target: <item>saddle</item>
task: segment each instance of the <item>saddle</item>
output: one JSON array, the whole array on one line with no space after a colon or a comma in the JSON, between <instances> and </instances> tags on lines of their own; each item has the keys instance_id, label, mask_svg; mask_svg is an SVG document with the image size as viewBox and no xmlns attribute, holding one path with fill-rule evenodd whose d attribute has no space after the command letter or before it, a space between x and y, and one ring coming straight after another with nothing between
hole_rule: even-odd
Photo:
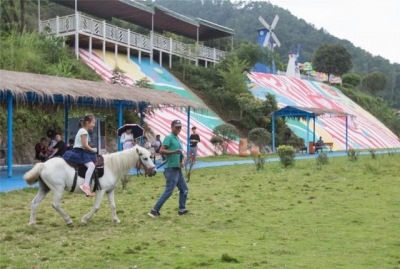
<instances>
[{"instance_id":1,"label":"saddle","mask_svg":"<svg viewBox=\"0 0 400 269\"><path fill-rule=\"evenodd\" d=\"M92 191L94 192L102 189L99 180L104 174L104 160L103 156L99 155L96 155L96 159L94 163L95 165L95 169L91 177L90 183L90 187L93 181L94 181L94 186ZM76 188L77 180L78 176L84 178L87 170L87 167L83 164L76 164L68 163L69 165L75 169L75 174L73 183L70 192L74 192L75 188Z\"/></svg>"}]
</instances>

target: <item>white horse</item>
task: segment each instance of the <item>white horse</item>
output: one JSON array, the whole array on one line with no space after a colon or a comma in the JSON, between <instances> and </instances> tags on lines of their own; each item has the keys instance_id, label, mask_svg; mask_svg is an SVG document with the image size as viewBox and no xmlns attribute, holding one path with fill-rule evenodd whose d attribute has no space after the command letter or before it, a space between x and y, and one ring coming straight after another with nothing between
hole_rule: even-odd
<instances>
[{"instance_id":1,"label":"white horse","mask_svg":"<svg viewBox=\"0 0 400 269\"><path fill-rule=\"evenodd\" d=\"M120 178L128 173L131 169L139 164L144 167L146 172L150 177L156 174L155 166L150 157L150 153L145 149L139 146L136 146L130 149L115 153L103 155L104 161L104 175L99 180L102 189L96 191L94 206L92 210L82 218L81 222L86 224L89 219L98 211L104 194L107 193L112 215L112 221L118 223L120 222L116 214L116 208L114 198L114 191ZM30 226L36 225L36 210L42 200L43 200L50 190L53 191L53 197L52 206L62 217L67 224L72 224L72 220L63 210L60 206L63 191L70 191L73 184L75 173L75 169L69 165L61 158L53 158L43 163L38 163L29 171L25 173L24 178L27 183L31 185L39 181L39 189L37 194L31 204ZM74 193L78 193L84 195L83 191L79 187L83 182L84 178L78 177Z\"/></svg>"}]
</instances>

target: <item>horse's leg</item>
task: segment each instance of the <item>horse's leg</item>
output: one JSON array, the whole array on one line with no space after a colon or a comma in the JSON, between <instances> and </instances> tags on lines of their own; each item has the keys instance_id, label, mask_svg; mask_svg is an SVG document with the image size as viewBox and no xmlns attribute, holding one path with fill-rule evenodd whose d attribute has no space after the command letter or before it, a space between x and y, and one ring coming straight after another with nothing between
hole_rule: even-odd
<instances>
[{"instance_id":1,"label":"horse's leg","mask_svg":"<svg viewBox=\"0 0 400 269\"><path fill-rule=\"evenodd\" d=\"M40 179L39 184L38 193L32 201L31 204L31 212L29 225L32 226L36 225L36 210L40 203L45 197L49 192L50 190L46 184L42 181Z\"/></svg>"},{"instance_id":2,"label":"horse's leg","mask_svg":"<svg viewBox=\"0 0 400 269\"><path fill-rule=\"evenodd\" d=\"M94 207L93 208L90 212L85 215L84 216L81 221L82 223L86 224L89 219L99 210L101 202L105 192L104 190L99 190L101 191L96 191Z\"/></svg>"},{"instance_id":3,"label":"horse's leg","mask_svg":"<svg viewBox=\"0 0 400 269\"><path fill-rule=\"evenodd\" d=\"M54 189L53 190L53 197L52 206L62 217L66 223L67 224L69 225L73 223L73 222L70 218L63 210L60 205L61 197L62 199L63 188L58 189L56 188Z\"/></svg>"},{"instance_id":4,"label":"horse's leg","mask_svg":"<svg viewBox=\"0 0 400 269\"><path fill-rule=\"evenodd\" d=\"M112 221L118 223L120 223L120 221L117 216L116 211L116 207L114 197L114 190L111 191L106 194L108 195L108 199L112 215Z\"/></svg>"}]
</instances>

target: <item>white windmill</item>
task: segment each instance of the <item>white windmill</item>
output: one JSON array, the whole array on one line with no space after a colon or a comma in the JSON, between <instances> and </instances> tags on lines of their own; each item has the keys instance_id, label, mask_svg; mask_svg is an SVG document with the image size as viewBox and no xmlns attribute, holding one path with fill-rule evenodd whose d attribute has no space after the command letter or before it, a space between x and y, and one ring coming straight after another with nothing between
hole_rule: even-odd
<instances>
[{"instance_id":1,"label":"white windmill","mask_svg":"<svg viewBox=\"0 0 400 269\"><path fill-rule=\"evenodd\" d=\"M292 77L301 78L300 71L298 65L298 58L300 54L300 44L298 44L298 46L297 53L293 52L290 54L289 55L289 59L286 72L286 76L288 77Z\"/></svg>"},{"instance_id":2,"label":"white windmill","mask_svg":"<svg viewBox=\"0 0 400 269\"><path fill-rule=\"evenodd\" d=\"M265 28L265 29L258 30L259 37L258 42L261 46L271 50L272 51L273 51L275 46L280 47L281 43L280 42L273 31L278 23L279 17L280 16L276 15L271 25L271 27L260 15L259 20ZM272 74L276 74L275 60L272 60ZM262 64L255 68L258 68L260 72L262 70L260 69L264 69ZM267 70L267 66L264 66L266 70ZM271 41L271 36L272 38L273 41Z\"/></svg>"}]
</instances>

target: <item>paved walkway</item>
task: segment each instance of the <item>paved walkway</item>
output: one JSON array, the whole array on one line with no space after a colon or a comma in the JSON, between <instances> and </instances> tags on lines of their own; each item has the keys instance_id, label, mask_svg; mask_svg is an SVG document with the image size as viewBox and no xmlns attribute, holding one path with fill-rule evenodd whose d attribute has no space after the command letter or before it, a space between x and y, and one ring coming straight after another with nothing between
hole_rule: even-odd
<instances>
[{"instance_id":1,"label":"paved walkway","mask_svg":"<svg viewBox=\"0 0 400 269\"><path fill-rule=\"evenodd\" d=\"M37 184L31 186L26 183L23 178L24 173L31 169L33 166L30 165L26 166L18 166L13 168L13 178L7 178L7 172L6 167L0 167L0 192L4 192L21 189L29 187L37 187ZM221 166L234 165L248 164L252 164L255 162L252 160L238 160L234 161L208 162L204 162L198 161L193 168L217 167ZM319 155L316 154L300 154L296 156L296 160L308 159L315 158ZM347 152L334 152L328 154L328 157L334 157L347 156ZM279 161L279 158L271 158L266 160L269 162L274 162ZM134 168L129 174L135 175L138 172ZM158 173L163 172L164 168L163 166L159 168L157 170ZM387 153L387 151L377 151L377 154L383 154ZM157 160L155 165L159 166L161 161ZM360 154L371 154L368 152L360 152ZM393 152L400 152L400 150L398 149Z\"/></svg>"}]
</instances>

